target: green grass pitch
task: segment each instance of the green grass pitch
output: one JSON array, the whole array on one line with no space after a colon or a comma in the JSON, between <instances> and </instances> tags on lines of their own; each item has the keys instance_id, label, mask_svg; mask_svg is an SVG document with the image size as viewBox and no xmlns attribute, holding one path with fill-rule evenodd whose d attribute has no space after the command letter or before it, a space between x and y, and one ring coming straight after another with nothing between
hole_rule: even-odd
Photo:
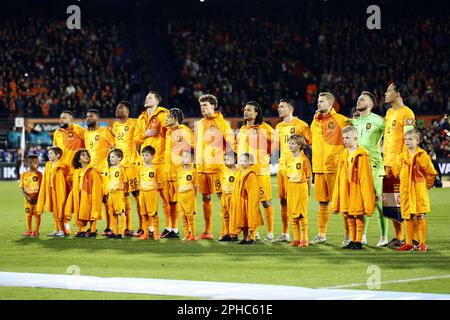
<instances>
[{"instance_id":1,"label":"green grass pitch","mask_svg":"<svg viewBox=\"0 0 450 320\"><path fill-rule=\"evenodd\" d=\"M368 232L369 247L359 252L341 250L343 231L342 216L331 215L328 230L328 244L313 246L303 249L290 247L286 244L273 244L261 242L252 246L240 246L235 243L224 243L204 240L188 243L171 239L163 239L159 241L131 239L120 240L104 239L100 236L96 239L50 239L45 235L53 230L51 213L44 213L42 221L40 239L26 239L21 236L25 229L25 218L23 210L23 198L16 182L0 182L0 211L1 217L0 244L0 271L64 274L70 265L80 266L81 275L108 277L131 277L272 284L319 288L366 282L368 277L367 268L375 264L381 269L381 282L386 281L444 275L450 274L450 236L449 227L450 189L431 189L432 211L429 215L428 253L413 252L399 253L387 248L375 248L379 236L376 218L372 218ZM168 297L49 289L0 287L0 299L176 299L180 297ZM401 283L381 284L381 290L439 293L450 293L450 279L443 279ZM317 231L317 204L311 195L309 202L309 239L313 238ZM275 215L275 235L279 234L281 227L280 210L275 179L272 177ZM220 233L221 225L219 201L214 197L213 229L216 237ZM204 229L201 211L196 220L198 233ZM98 225L100 232L105 227L105 221L100 221ZM266 235L265 226L259 230L262 238ZM388 237L392 238L392 226L390 222ZM137 227L136 213L132 224ZM197 205L201 209L200 194ZM353 289L367 289L366 285Z\"/></svg>"}]
</instances>

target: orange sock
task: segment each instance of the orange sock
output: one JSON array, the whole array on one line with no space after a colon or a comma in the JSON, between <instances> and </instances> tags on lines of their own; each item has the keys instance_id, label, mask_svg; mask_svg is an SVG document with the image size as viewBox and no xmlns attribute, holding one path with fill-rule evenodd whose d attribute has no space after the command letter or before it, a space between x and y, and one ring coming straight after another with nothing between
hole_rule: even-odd
<instances>
[{"instance_id":1,"label":"orange sock","mask_svg":"<svg viewBox=\"0 0 450 320\"><path fill-rule=\"evenodd\" d=\"M227 208L227 211L223 213L222 220L222 235L226 235L229 234L229 212Z\"/></svg>"},{"instance_id":2,"label":"orange sock","mask_svg":"<svg viewBox=\"0 0 450 320\"><path fill-rule=\"evenodd\" d=\"M193 215L189 215L187 218L190 231L190 235L193 236L191 235L195 236L195 231L196 233L195 226L195 215L191 214Z\"/></svg>"},{"instance_id":3,"label":"orange sock","mask_svg":"<svg viewBox=\"0 0 450 320\"><path fill-rule=\"evenodd\" d=\"M26 222L27 232L31 232L32 228L32 216L30 215L26 215Z\"/></svg>"},{"instance_id":4,"label":"orange sock","mask_svg":"<svg viewBox=\"0 0 450 320\"><path fill-rule=\"evenodd\" d=\"M172 228L170 218L170 210L169 205L163 198L163 208L165 219L165 228Z\"/></svg>"},{"instance_id":5,"label":"orange sock","mask_svg":"<svg viewBox=\"0 0 450 320\"><path fill-rule=\"evenodd\" d=\"M350 240L354 242L356 241L356 220L354 216L349 215L348 217L349 231Z\"/></svg>"},{"instance_id":6,"label":"orange sock","mask_svg":"<svg viewBox=\"0 0 450 320\"><path fill-rule=\"evenodd\" d=\"M139 220L142 220L142 225L141 225L143 232L144 230L144 235L148 235L149 233L148 227L149 223L149 218L148 216L144 216Z\"/></svg>"},{"instance_id":7,"label":"orange sock","mask_svg":"<svg viewBox=\"0 0 450 320\"><path fill-rule=\"evenodd\" d=\"M418 221L418 225L419 239L417 239L421 242L419 243L426 244L427 230L427 221L425 217L425 215L421 215L417 217Z\"/></svg>"},{"instance_id":8,"label":"orange sock","mask_svg":"<svg viewBox=\"0 0 450 320\"><path fill-rule=\"evenodd\" d=\"M156 213L153 217L154 234L155 235L159 235L159 230L158 232L159 224L159 217Z\"/></svg>"},{"instance_id":9,"label":"orange sock","mask_svg":"<svg viewBox=\"0 0 450 320\"><path fill-rule=\"evenodd\" d=\"M125 199L125 213L126 229L130 230L134 229L132 228L132 224L131 205L131 201L130 196L126 196Z\"/></svg>"},{"instance_id":10,"label":"orange sock","mask_svg":"<svg viewBox=\"0 0 450 320\"><path fill-rule=\"evenodd\" d=\"M399 240L403 240L404 236L403 235L403 230L402 223L398 222L394 220L393 219L393 224L395 232L396 238Z\"/></svg>"},{"instance_id":11,"label":"orange sock","mask_svg":"<svg viewBox=\"0 0 450 320\"><path fill-rule=\"evenodd\" d=\"M95 232L97 231L96 224L96 220L92 221L90 221L90 227L91 233Z\"/></svg>"},{"instance_id":12,"label":"orange sock","mask_svg":"<svg viewBox=\"0 0 450 320\"><path fill-rule=\"evenodd\" d=\"M113 214L112 217L112 229L114 234L118 234L118 216L117 214Z\"/></svg>"},{"instance_id":13,"label":"orange sock","mask_svg":"<svg viewBox=\"0 0 450 320\"><path fill-rule=\"evenodd\" d=\"M274 211L273 206L268 206L270 207L264 208L266 220L267 226L267 232L269 233L273 233L274 217Z\"/></svg>"},{"instance_id":14,"label":"orange sock","mask_svg":"<svg viewBox=\"0 0 450 320\"><path fill-rule=\"evenodd\" d=\"M364 229L365 221L363 216L358 216L356 219L356 242L360 242L361 244L363 235Z\"/></svg>"},{"instance_id":15,"label":"orange sock","mask_svg":"<svg viewBox=\"0 0 450 320\"><path fill-rule=\"evenodd\" d=\"M289 232L289 220L287 212L287 204L282 204L281 207L281 215L282 221L283 233L286 234Z\"/></svg>"},{"instance_id":16,"label":"orange sock","mask_svg":"<svg viewBox=\"0 0 450 320\"><path fill-rule=\"evenodd\" d=\"M82 223L81 221L80 231L82 232L86 232L88 221L83 221Z\"/></svg>"},{"instance_id":17,"label":"orange sock","mask_svg":"<svg viewBox=\"0 0 450 320\"><path fill-rule=\"evenodd\" d=\"M250 239L254 241L256 240L256 237L257 229L253 230L250 230Z\"/></svg>"},{"instance_id":18,"label":"orange sock","mask_svg":"<svg viewBox=\"0 0 450 320\"><path fill-rule=\"evenodd\" d=\"M293 218L292 220L292 224L294 235L294 241L299 241L300 239L300 235L299 218Z\"/></svg>"},{"instance_id":19,"label":"orange sock","mask_svg":"<svg viewBox=\"0 0 450 320\"><path fill-rule=\"evenodd\" d=\"M345 235L346 237L349 236L349 231L348 214L346 213L343 214L344 227L345 231Z\"/></svg>"},{"instance_id":20,"label":"orange sock","mask_svg":"<svg viewBox=\"0 0 450 320\"><path fill-rule=\"evenodd\" d=\"M170 203L170 222L172 229L178 229L178 219L177 204L175 203Z\"/></svg>"},{"instance_id":21,"label":"orange sock","mask_svg":"<svg viewBox=\"0 0 450 320\"><path fill-rule=\"evenodd\" d=\"M119 217L120 223L120 234L124 235L126 227L127 219L126 214L124 215L121 214Z\"/></svg>"},{"instance_id":22,"label":"orange sock","mask_svg":"<svg viewBox=\"0 0 450 320\"><path fill-rule=\"evenodd\" d=\"M211 224L212 210L212 201L203 201L203 205L202 203L204 216L205 226L205 232L209 234L213 233L212 232Z\"/></svg>"},{"instance_id":23,"label":"orange sock","mask_svg":"<svg viewBox=\"0 0 450 320\"><path fill-rule=\"evenodd\" d=\"M413 245L413 241L414 227L414 219L416 219L412 217L411 219L406 219L404 220L405 230L405 234L406 244L408 244Z\"/></svg>"},{"instance_id":24,"label":"orange sock","mask_svg":"<svg viewBox=\"0 0 450 320\"><path fill-rule=\"evenodd\" d=\"M143 229L143 216L140 215L140 205L139 196L134 196L134 197L136 204L138 218L139 222L139 226L138 230L141 229ZM148 226L148 223L147 224Z\"/></svg>"},{"instance_id":25,"label":"orange sock","mask_svg":"<svg viewBox=\"0 0 450 320\"><path fill-rule=\"evenodd\" d=\"M39 232L41 220L41 216L39 215L35 215L35 231L38 232Z\"/></svg>"},{"instance_id":26,"label":"orange sock","mask_svg":"<svg viewBox=\"0 0 450 320\"><path fill-rule=\"evenodd\" d=\"M184 235L186 239L190 236L189 228L189 224L187 216L183 213L182 216L183 227L184 231Z\"/></svg>"},{"instance_id":27,"label":"orange sock","mask_svg":"<svg viewBox=\"0 0 450 320\"><path fill-rule=\"evenodd\" d=\"M57 213L55 212L53 213L54 225L54 230L58 231L60 230L59 227L59 221L57 215Z\"/></svg>"},{"instance_id":28,"label":"orange sock","mask_svg":"<svg viewBox=\"0 0 450 320\"><path fill-rule=\"evenodd\" d=\"M304 217L300 219L301 233L301 240L306 241L308 241L308 218L306 217Z\"/></svg>"},{"instance_id":29,"label":"orange sock","mask_svg":"<svg viewBox=\"0 0 450 320\"><path fill-rule=\"evenodd\" d=\"M319 204L319 214L318 218L319 234L323 236L326 236L327 231L327 227L329 219L329 209L328 205L323 205Z\"/></svg>"}]
</instances>

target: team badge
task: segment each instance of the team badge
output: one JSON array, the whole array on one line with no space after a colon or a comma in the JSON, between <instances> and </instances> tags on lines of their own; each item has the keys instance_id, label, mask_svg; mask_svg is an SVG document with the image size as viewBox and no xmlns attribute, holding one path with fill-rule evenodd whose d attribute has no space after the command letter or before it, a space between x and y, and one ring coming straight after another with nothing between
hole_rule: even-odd
<instances>
[{"instance_id":1,"label":"team badge","mask_svg":"<svg viewBox=\"0 0 450 320\"><path fill-rule=\"evenodd\" d=\"M406 125L413 125L414 121L413 119L407 119L406 121Z\"/></svg>"},{"instance_id":2,"label":"team badge","mask_svg":"<svg viewBox=\"0 0 450 320\"><path fill-rule=\"evenodd\" d=\"M297 163L296 165L296 169L299 170L301 169L301 163Z\"/></svg>"},{"instance_id":3,"label":"team badge","mask_svg":"<svg viewBox=\"0 0 450 320\"><path fill-rule=\"evenodd\" d=\"M115 172L115 176L116 178L119 177L119 172Z\"/></svg>"},{"instance_id":4,"label":"team badge","mask_svg":"<svg viewBox=\"0 0 450 320\"><path fill-rule=\"evenodd\" d=\"M220 180L216 180L215 183L216 189L219 189L221 186Z\"/></svg>"},{"instance_id":5,"label":"team badge","mask_svg":"<svg viewBox=\"0 0 450 320\"><path fill-rule=\"evenodd\" d=\"M31 179L35 182L39 181L38 180L38 177L35 176Z\"/></svg>"},{"instance_id":6,"label":"team badge","mask_svg":"<svg viewBox=\"0 0 450 320\"><path fill-rule=\"evenodd\" d=\"M264 188L260 187L260 197L263 197L264 193L263 189Z\"/></svg>"},{"instance_id":7,"label":"team badge","mask_svg":"<svg viewBox=\"0 0 450 320\"><path fill-rule=\"evenodd\" d=\"M99 141L99 137L100 139L99 135L96 135L95 137L95 141Z\"/></svg>"},{"instance_id":8,"label":"team badge","mask_svg":"<svg viewBox=\"0 0 450 320\"><path fill-rule=\"evenodd\" d=\"M192 175L187 175L186 179L187 181L191 181L192 179Z\"/></svg>"},{"instance_id":9,"label":"team badge","mask_svg":"<svg viewBox=\"0 0 450 320\"><path fill-rule=\"evenodd\" d=\"M396 124L396 120L393 120L392 125L394 128Z\"/></svg>"},{"instance_id":10,"label":"team badge","mask_svg":"<svg viewBox=\"0 0 450 320\"><path fill-rule=\"evenodd\" d=\"M290 133L293 134L295 133L295 128L294 127L290 129Z\"/></svg>"},{"instance_id":11,"label":"team badge","mask_svg":"<svg viewBox=\"0 0 450 320\"><path fill-rule=\"evenodd\" d=\"M124 130L125 132L129 131L129 126L125 126Z\"/></svg>"},{"instance_id":12,"label":"team badge","mask_svg":"<svg viewBox=\"0 0 450 320\"><path fill-rule=\"evenodd\" d=\"M236 179L232 176L229 177L229 182L233 183L235 180Z\"/></svg>"},{"instance_id":13,"label":"team badge","mask_svg":"<svg viewBox=\"0 0 450 320\"><path fill-rule=\"evenodd\" d=\"M328 124L328 128L331 129L335 128L334 127L334 123L333 122L329 122Z\"/></svg>"},{"instance_id":14,"label":"team badge","mask_svg":"<svg viewBox=\"0 0 450 320\"><path fill-rule=\"evenodd\" d=\"M367 123L366 126L366 130L370 130L371 128L371 123Z\"/></svg>"},{"instance_id":15,"label":"team badge","mask_svg":"<svg viewBox=\"0 0 450 320\"><path fill-rule=\"evenodd\" d=\"M154 174L155 176L154 172L150 172L149 175L150 178L154 178Z\"/></svg>"}]
</instances>

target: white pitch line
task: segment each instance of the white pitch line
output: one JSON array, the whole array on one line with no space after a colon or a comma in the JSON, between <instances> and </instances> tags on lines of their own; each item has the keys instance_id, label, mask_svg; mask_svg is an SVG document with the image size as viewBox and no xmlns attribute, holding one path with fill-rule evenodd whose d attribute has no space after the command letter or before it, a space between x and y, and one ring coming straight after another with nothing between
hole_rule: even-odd
<instances>
[{"instance_id":1,"label":"white pitch line","mask_svg":"<svg viewBox=\"0 0 450 320\"><path fill-rule=\"evenodd\" d=\"M407 299L412 300L450 300L450 295L408 292L399 292L338 289L315 289L292 286L256 284L246 283L233 283L206 281L198 281L138 278L106 278L90 276L47 274L0 272L0 286L15 287L49 288L58 289L81 290L103 292L119 292L124 293L192 297L208 299L271 300L366 300L372 299L379 300Z\"/></svg>"},{"instance_id":2,"label":"white pitch line","mask_svg":"<svg viewBox=\"0 0 450 320\"><path fill-rule=\"evenodd\" d=\"M380 284L402 283L408 282L425 281L431 280L440 279L450 278L450 275L443 275L439 276L433 276L418 278L403 279L399 280L381 281ZM355 283L351 284L341 285L335 286L319 288L322 289L337 289L355 287L365 286L368 284L366 283Z\"/></svg>"}]
</instances>

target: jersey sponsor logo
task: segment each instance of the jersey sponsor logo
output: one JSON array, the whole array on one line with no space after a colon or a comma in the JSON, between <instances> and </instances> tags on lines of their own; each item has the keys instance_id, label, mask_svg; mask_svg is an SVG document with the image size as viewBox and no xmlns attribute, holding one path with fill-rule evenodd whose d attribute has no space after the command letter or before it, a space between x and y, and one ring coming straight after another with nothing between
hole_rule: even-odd
<instances>
[{"instance_id":1,"label":"jersey sponsor logo","mask_svg":"<svg viewBox=\"0 0 450 320\"><path fill-rule=\"evenodd\" d=\"M186 179L187 181L191 181L192 179L192 175L187 175Z\"/></svg>"},{"instance_id":2,"label":"jersey sponsor logo","mask_svg":"<svg viewBox=\"0 0 450 320\"><path fill-rule=\"evenodd\" d=\"M233 183L235 180L236 179L232 176L229 177L229 182Z\"/></svg>"},{"instance_id":3,"label":"jersey sponsor logo","mask_svg":"<svg viewBox=\"0 0 450 320\"><path fill-rule=\"evenodd\" d=\"M296 169L299 170L301 169L301 163L297 163L296 165Z\"/></svg>"},{"instance_id":4,"label":"jersey sponsor logo","mask_svg":"<svg viewBox=\"0 0 450 320\"><path fill-rule=\"evenodd\" d=\"M396 125L396 120L393 120L392 125L392 127L395 127Z\"/></svg>"},{"instance_id":5,"label":"jersey sponsor logo","mask_svg":"<svg viewBox=\"0 0 450 320\"><path fill-rule=\"evenodd\" d=\"M406 121L406 125L413 125L414 121L413 119L407 119Z\"/></svg>"},{"instance_id":6,"label":"jersey sponsor logo","mask_svg":"<svg viewBox=\"0 0 450 320\"><path fill-rule=\"evenodd\" d=\"M366 130L370 130L371 128L371 123L367 123L366 126Z\"/></svg>"},{"instance_id":7,"label":"jersey sponsor logo","mask_svg":"<svg viewBox=\"0 0 450 320\"><path fill-rule=\"evenodd\" d=\"M38 177L35 176L31 179L35 182L39 181L38 180Z\"/></svg>"}]
</instances>

